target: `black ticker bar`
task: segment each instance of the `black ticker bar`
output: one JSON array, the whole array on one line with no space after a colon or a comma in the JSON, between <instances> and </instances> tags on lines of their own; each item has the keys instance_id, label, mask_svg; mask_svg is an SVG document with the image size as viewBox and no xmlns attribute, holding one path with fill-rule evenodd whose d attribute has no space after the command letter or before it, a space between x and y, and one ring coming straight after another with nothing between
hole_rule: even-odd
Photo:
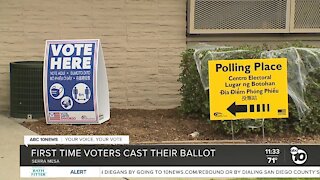
<instances>
[{"instance_id":1,"label":"black ticker bar","mask_svg":"<svg viewBox=\"0 0 320 180\"><path fill-rule=\"evenodd\" d=\"M28 146L20 145L20 165L23 166L297 166L301 165L308 166L320 166L320 145L112 145L63 145L59 146L49 145L32 145Z\"/></svg>"}]
</instances>

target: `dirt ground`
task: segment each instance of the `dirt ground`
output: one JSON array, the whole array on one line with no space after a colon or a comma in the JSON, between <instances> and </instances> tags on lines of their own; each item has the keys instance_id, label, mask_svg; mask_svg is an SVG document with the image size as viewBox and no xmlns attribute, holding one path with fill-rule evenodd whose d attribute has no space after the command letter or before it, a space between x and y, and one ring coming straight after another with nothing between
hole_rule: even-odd
<instances>
[{"instance_id":1,"label":"dirt ground","mask_svg":"<svg viewBox=\"0 0 320 180\"><path fill-rule=\"evenodd\" d=\"M130 143L152 142L157 143L164 141L190 141L195 140L199 141L204 140L232 140L232 137L221 134L216 134L210 124L204 120L180 116L176 109L164 110L134 110L112 109L111 112L111 120L100 125L63 125L59 124L53 125L47 125L44 119L34 122L23 122L22 125L31 130L41 135L130 135ZM248 143L282 143L289 144L287 143L296 144L320 144L320 135L308 136L297 136L293 134L289 135L277 136L271 137L267 135L263 141L261 132L247 136L242 136L236 135L234 140L244 140ZM200 136L193 138L189 135L194 132L198 132Z\"/></svg>"}]
</instances>

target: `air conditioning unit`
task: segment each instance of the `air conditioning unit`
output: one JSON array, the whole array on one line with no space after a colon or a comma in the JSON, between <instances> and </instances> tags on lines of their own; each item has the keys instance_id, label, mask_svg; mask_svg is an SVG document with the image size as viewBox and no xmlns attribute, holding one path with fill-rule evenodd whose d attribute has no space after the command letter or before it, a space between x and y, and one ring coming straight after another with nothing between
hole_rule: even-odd
<instances>
[{"instance_id":1,"label":"air conditioning unit","mask_svg":"<svg viewBox=\"0 0 320 180\"><path fill-rule=\"evenodd\" d=\"M290 28L290 32L303 33L319 33L320 31L320 0L292 0L291 5L291 14L290 21L291 19Z\"/></svg>"},{"instance_id":2,"label":"air conditioning unit","mask_svg":"<svg viewBox=\"0 0 320 180\"><path fill-rule=\"evenodd\" d=\"M188 34L207 34L230 33L289 33L290 4L291 0L188 0Z\"/></svg>"}]
</instances>

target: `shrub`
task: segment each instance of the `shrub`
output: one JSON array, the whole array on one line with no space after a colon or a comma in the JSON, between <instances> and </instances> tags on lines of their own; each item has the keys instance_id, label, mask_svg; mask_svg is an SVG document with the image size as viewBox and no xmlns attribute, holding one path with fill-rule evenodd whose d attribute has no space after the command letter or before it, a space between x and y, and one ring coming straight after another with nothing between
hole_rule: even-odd
<instances>
[{"instance_id":1,"label":"shrub","mask_svg":"<svg viewBox=\"0 0 320 180\"><path fill-rule=\"evenodd\" d=\"M180 94L182 95L181 108L180 107L181 112L185 115L190 115L199 117L203 118L207 118L209 113L209 105L208 92L204 91L193 57L194 49L189 49L182 53L182 60L180 66L182 72L180 73L178 81L182 83L180 90Z\"/></svg>"},{"instance_id":2,"label":"shrub","mask_svg":"<svg viewBox=\"0 0 320 180\"><path fill-rule=\"evenodd\" d=\"M307 86L305 94L304 93L305 100L310 108L309 114L300 120L299 118L299 114L296 107L291 98L289 98L289 119L273 119L264 121L265 131L270 134L276 133L283 133L289 131L297 132L300 134L320 132L320 80L320 70L318 70L308 74L308 79L310 83ZM178 81L182 83L180 93L182 96L180 110L183 115L194 116L205 119L209 121L209 94L208 90L204 90L193 55L195 50L189 49L182 53L182 60L180 65L181 71ZM227 57L225 55L223 59L247 59L260 58L261 51L270 48L265 45L259 47L241 46L243 47L229 49L232 50L248 50L250 51L233 53ZM261 121L251 120L241 120L233 122L234 133L248 133L253 131L257 132L262 129L256 129L252 130L248 129L248 125L259 126L261 125ZM230 121L212 121L211 124L216 131L228 134L231 134L231 128ZM284 45L279 48L287 47L291 45ZM302 44L295 44L301 48ZM206 67L203 67L203 71L207 71ZM203 52L203 56L205 56L207 52Z\"/></svg>"}]
</instances>

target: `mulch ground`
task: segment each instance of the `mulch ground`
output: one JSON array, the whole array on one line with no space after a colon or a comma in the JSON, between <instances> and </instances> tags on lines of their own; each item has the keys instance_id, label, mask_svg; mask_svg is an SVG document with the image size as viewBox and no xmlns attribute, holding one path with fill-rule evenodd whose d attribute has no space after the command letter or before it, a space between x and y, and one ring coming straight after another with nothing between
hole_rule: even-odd
<instances>
[{"instance_id":1,"label":"mulch ground","mask_svg":"<svg viewBox=\"0 0 320 180\"><path fill-rule=\"evenodd\" d=\"M136 143L150 141L156 142L165 141L178 141L201 140L230 140L233 138L229 135L225 135L215 132L210 124L204 120L188 117L181 117L176 109L164 110L141 110L133 109L129 110L119 109L111 109L111 118L109 121L99 125L65 125L59 124L51 125L47 125L44 119L34 122L23 122L22 125L31 130L41 135L130 135L130 143ZM298 136L294 134L268 136L267 135L263 141L261 133L257 133L245 136L236 135L235 140L245 140L249 143L282 143L289 144L287 143L295 144L299 143L306 144L320 144L320 135ZM196 131L199 132L199 136L195 138L191 138L190 134Z\"/></svg>"}]
</instances>

